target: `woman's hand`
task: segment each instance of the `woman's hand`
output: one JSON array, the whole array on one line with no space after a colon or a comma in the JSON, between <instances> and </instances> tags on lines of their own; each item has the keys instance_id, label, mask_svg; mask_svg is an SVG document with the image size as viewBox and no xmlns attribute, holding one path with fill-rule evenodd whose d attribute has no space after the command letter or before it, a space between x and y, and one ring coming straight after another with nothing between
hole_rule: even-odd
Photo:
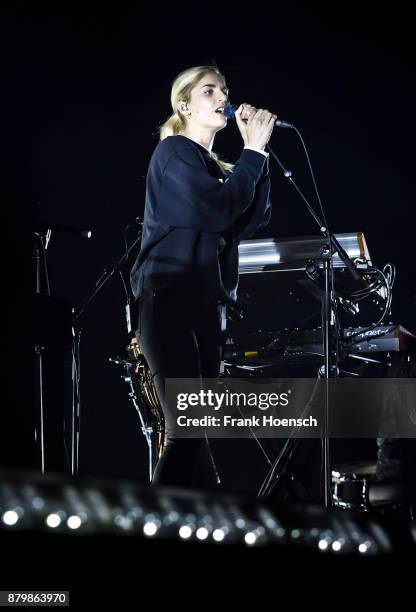
<instances>
[{"instance_id":1,"label":"woman's hand","mask_svg":"<svg viewBox=\"0 0 416 612\"><path fill-rule=\"evenodd\" d=\"M270 138L274 127L277 116L264 109L257 109L249 104L243 103L235 112L236 121L245 145L253 146L255 148L264 149Z\"/></svg>"}]
</instances>

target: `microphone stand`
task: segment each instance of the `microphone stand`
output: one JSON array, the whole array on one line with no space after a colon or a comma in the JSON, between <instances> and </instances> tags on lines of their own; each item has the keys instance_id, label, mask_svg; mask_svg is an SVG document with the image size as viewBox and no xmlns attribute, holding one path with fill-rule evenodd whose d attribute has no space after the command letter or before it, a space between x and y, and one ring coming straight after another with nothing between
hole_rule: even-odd
<instances>
[{"instance_id":1,"label":"microphone stand","mask_svg":"<svg viewBox=\"0 0 416 612\"><path fill-rule=\"evenodd\" d=\"M114 265L110 270L104 269L103 272L96 283L95 288L93 291L80 308L76 312L75 310L73 320L75 324L101 290L115 273L117 272L121 273L121 267L127 260L131 251L139 241L141 238L142 231L140 229L139 235L132 245L128 248L124 254ZM127 308L130 304L130 297L127 292Z\"/></svg>"},{"instance_id":2,"label":"microphone stand","mask_svg":"<svg viewBox=\"0 0 416 612\"><path fill-rule=\"evenodd\" d=\"M78 476L79 468L79 444L81 403L80 382L80 343L82 328L78 326L81 317L102 289L116 272L120 273L121 278L127 295L126 314L128 333L131 331L130 306L130 296L127 290L122 272L122 265L127 261L131 251L141 239L142 231L140 230L137 238L118 261L114 265L110 270L105 269L97 281L93 291L78 310L74 309L73 314L73 329L74 357L75 363L73 368L74 374L74 386L76 389L76 395L74 392L74 401L77 405L73 407L73 419L76 424L76 433L73 438L74 446L72 453L72 473ZM131 225L126 226L126 229L132 226Z\"/></svg>"},{"instance_id":3,"label":"microphone stand","mask_svg":"<svg viewBox=\"0 0 416 612\"><path fill-rule=\"evenodd\" d=\"M43 368L44 354L48 347L37 344L34 347L36 366L36 378L37 382L34 435L35 439L35 448L36 460L39 461L41 473L45 475L45 424L44 401L44 392L43 388L44 376ZM38 232L34 232L35 280L36 295L50 295L50 291L48 279L46 252L48 236Z\"/></svg>"},{"instance_id":4,"label":"microphone stand","mask_svg":"<svg viewBox=\"0 0 416 612\"><path fill-rule=\"evenodd\" d=\"M317 259L322 261L324 280L322 304L324 363L323 369L325 382L324 389L324 416L322 446L322 461L324 469L323 478L323 492L321 491L323 505L328 508L333 505L331 486L331 463L329 437L330 396L330 379L338 376L337 361L337 348L333 349L335 336L333 328L335 320L335 300L332 294L333 278L332 255L336 252L356 282L361 281L362 277L349 259L347 254L335 237L313 209L293 178L292 172L285 167L271 148L267 145L267 148L282 170L284 177L288 179L299 195L307 210L318 226L321 234L325 240L318 257L312 262L312 267L317 274ZM293 457L298 438L290 437L269 472L258 493L258 499L268 499L275 485L279 484L288 467L289 462Z\"/></svg>"}]
</instances>

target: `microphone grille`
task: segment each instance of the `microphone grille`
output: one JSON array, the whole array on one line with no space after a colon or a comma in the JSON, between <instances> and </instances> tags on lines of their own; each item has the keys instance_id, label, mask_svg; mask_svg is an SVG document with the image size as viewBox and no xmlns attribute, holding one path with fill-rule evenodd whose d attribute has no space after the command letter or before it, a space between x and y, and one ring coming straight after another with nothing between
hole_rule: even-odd
<instances>
[{"instance_id":1,"label":"microphone grille","mask_svg":"<svg viewBox=\"0 0 416 612\"><path fill-rule=\"evenodd\" d=\"M228 118L229 119L235 119L235 111L236 111L238 107L236 105L232 105L230 104L224 107L224 116Z\"/></svg>"}]
</instances>

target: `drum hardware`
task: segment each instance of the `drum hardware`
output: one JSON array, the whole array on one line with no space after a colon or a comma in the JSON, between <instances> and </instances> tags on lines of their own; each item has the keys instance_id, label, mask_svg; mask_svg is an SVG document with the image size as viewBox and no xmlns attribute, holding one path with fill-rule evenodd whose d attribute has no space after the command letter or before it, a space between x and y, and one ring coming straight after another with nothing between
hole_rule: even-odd
<instances>
[{"instance_id":1,"label":"drum hardware","mask_svg":"<svg viewBox=\"0 0 416 612\"><path fill-rule=\"evenodd\" d=\"M332 487L334 506L343 509L361 512L380 511L389 511L401 508L412 511L412 504L416 504L416 491L412 492L410 484L404 480L386 481L376 479L377 464L372 462L362 462L351 465L341 465L334 468L332 472Z\"/></svg>"},{"instance_id":2,"label":"drum hardware","mask_svg":"<svg viewBox=\"0 0 416 612\"><path fill-rule=\"evenodd\" d=\"M332 470L332 481L334 506L342 509L368 512L370 509L368 495L370 479L375 477L376 469L376 464L359 464L354 466L340 466Z\"/></svg>"},{"instance_id":3,"label":"drum hardware","mask_svg":"<svg viewBox=\"0 0 416 612\"><path fill-rule=\"evenodd\" d=\"M124 370L123 379L130 387L129 398L139 416L142 432L145 437L148 447L149 469L149 481L152 481L155 467L163 451L165 444L165 421L150 370L136 337L133 337L127 347L129 359L115 358L109 358L109 362L122 366Z\"/></svg>"}]
</instances>

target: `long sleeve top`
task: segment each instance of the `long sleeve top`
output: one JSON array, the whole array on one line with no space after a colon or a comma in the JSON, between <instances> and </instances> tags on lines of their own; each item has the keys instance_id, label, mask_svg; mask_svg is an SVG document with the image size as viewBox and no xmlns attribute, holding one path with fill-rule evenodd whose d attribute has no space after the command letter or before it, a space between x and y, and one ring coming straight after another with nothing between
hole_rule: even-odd
<instances>
[{"instance_id":1,"label":"long sleeve top","mask_svg":"<svg viewBox=\"0 0 416 612\"><path fill-rule=\"evenodd\" d=\"M238 280L238 242L250 237L270 220L271 208L269 197L270 181L268 174L268 160L265 155L251 149L244 149L233 171L225 178L205 147L184 136L177 135L168 137L159 143L154 150L148 169L145 208L140 251L131 271L130 278L132 290L136 299L146 292L155 291L165 287L180 287L183 291L195 292L221 302L232 303L236 301Z\"/></svg>"}]
</instances>

